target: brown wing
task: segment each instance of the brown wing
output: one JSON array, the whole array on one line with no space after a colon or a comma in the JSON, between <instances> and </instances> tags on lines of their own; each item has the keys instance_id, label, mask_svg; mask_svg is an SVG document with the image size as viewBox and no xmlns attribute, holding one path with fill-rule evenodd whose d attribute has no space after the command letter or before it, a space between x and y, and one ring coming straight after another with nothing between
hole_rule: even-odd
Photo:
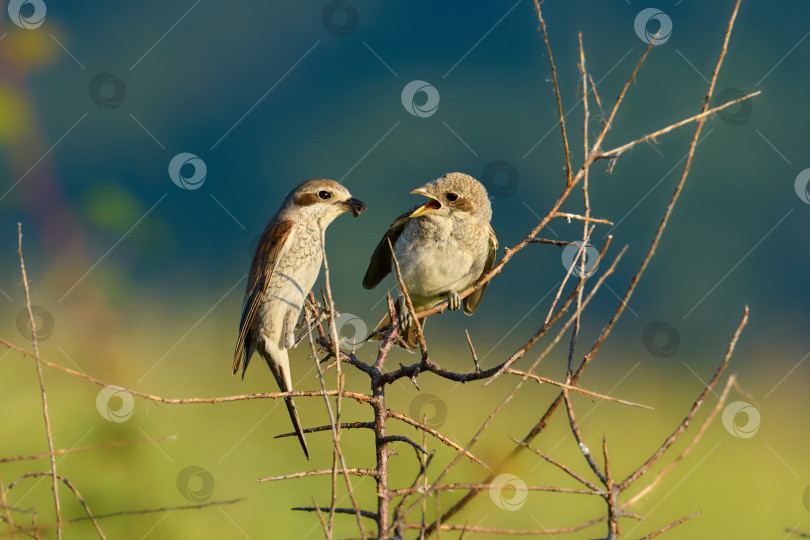
<instances>
[{"instance_id":1,"label":"brown wing","mask_svg":"<svg viewBox=\"0 0 810 540\"><path fill-rule=\"evenodd\" d=\"M473 314L480 302L487 287L488 282L476 290L464 299L464 312L469 315ZM487 273L493 267L497 251L498 242L493 229L490 224L489 229L489 252L481 276Z\"/></svg>"},{"instance_id":2,"label":"brown wing","mask_svg":"<svg viewBox=\"0 0 810 540\"><path fill-rule=\"evenodd\" d=\"M401 215L394 221L377 246L371 257L370 263L363 279L363 287L366 289L373 289L392 269L392 260L388 242L390 240L392 246L394 245L404 229L410 221L410 215L421 205L417 205Z\"/></svg>"},{"instance_id":3,"label":"brown wing","mask_svg":"<svg viewBox=\"0 0 810 540\"><path fill-rule=\"evenodd\" d=\"M262 235L254 257L248 281L239 329L239 335L234 352L233 373L238 371L247 336L259 307L261 298L272 276L279 257L293 226L293 221L274 221L269 222Z\"/></svg>"}]
</instances>

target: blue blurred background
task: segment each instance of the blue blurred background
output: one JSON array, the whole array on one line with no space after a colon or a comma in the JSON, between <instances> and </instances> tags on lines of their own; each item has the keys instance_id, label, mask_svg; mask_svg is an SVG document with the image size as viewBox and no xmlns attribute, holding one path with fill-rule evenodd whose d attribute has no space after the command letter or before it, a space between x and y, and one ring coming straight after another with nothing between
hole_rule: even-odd
<instances>
[{"instance_id":1,"label":"blue blurred background","mask_svg":"<svg viewBox=\"0 0 810 540\"><path fill-rule=\"evenodd\" d=\"M370 208L359 219L340 218L326 234L334 291L348 338L373 326L382 314L384 287L366 292L360 284L369 256L391 220L419 199L409 191L449 171L467 172L485 183L493 197L493 226L503 247L514 246L545 214L564 188L562 147L551 75L532 2L297 2L293 3L217 2L46 2L47 16L36 28L19 28L3 1L0 29L0 327L7 340L26 343L17 318L25 305L16 252L16 222L22 222L27 268L44 327L43 355L113 383L174 398L276 390L268 374L254 366L243 384L228 374L244 283L257 236L288 191L306 178L338 179ZM639 459L675 426L716 366L746 304L752 315L731 365L763 419L756 438L734 439L717 422L712 429L721 444L712 461L744 467L755 480L747 481L725 468L731 486L684 462L709 501L724 499L714 514L684 492L670 513L652 514L649 529L701 508L708 513L671 537L777 537L804 520L810 530L806 441L810 284L810 196L796 192L807 186L810 66L810 9L807 2L746 0L742 5L713 101L759 90L763 94L706 122L689 178L655 258L584 386L656 405L656 411L613 426L631 438L646 435ZM233 412L198 408L182 414L137 402L152 415L117 425L105 422L93 409L97 388L51 374L59 447L71 447L90 425L97 442L188 432L168 463L150 446L131 451L131 465L161 488L121 490L103 510L181 504L172 482L181 467L193 462L210 470L217 482L216 499L253 494L237 509L171 516L159 527L133 519L123 523L158 538L199 530L234 536L234 520L247 536L266 537L265 507L270 504L293 538L312 530L314 516L289 516L288 506L310 504L309 493L327 495L327 482L309 484L282 498L282 485L253 485L255 478L304 469L292 441L270 438L287 427L280 411L253 432L268 403L234 405L246 427L230 424ZM592 213L616 224L596 227L594 244L613 234L612 255L626 244L629 251L584 318L580 347L588 347L616 307L650 242L682 169L694 124L625 153L609 175L604 162L593 168L590 180ZM680 1L654 4L672 23L671 37L651 51L602 146L606 150L699 112L733 3ZM590 101L592 136L646 47L633 22L646 4L628 0L548 2L543 5L560 84L574 167L582 163L582 116L577 33L582 31L587 63L602 104ZM532 245L516 256L492 282L474 318L453 313L431 319L426 335L444 366L469 370L463 328L469 329L484 368L508 358L541 325L565 268L557 247ZM32 366L18 355L0 351L4 406L27 410L9 428L0 453L11 455L43 451ZM470 430L469 404L498 403L512 383L463 389L451 397L444 382L430 379L421 386L442 395L459 434ZM169 162L183 151L199 157L207 168L204 181L184 190L169 178ZM403 105L402 88L415 79L435 87L439 105L416 116ZM530 428L547 399L529 395L501 429L518 438ZM526 520L526 527L571 525L599 514L566 504L566 511ZM755 534L737 521L740 504L764 505L776 508ZM576 240L582 224L555 220L540 235L551 239ZM544 375L563 378L566 346L547 360ZM220 457L248 428L241 460ZM513 525L490 504L484 525ZM17 23L37 18L36 1L22 5ZM85 456L71 458L80 476L96 464ZM317 380L301 367L301 388L317 388ZM110 452L110 467L125 478L129 470ZM403 387L399 398L405 409L418 393ZM109 486L87 480L99 497L109 496ZM719 495L731 487L745 502L734 503ZM256 455L291 456L266 466ZM43 516L49 511L45 484L39 487ZM578 194L562 210L582 212ZM313 402L304 409L322 417L322 405ZM200 171L188 165L180 171L185 179ZM657 320L671 330L650 334ZM424 91L410 105L424 108ZM0 468L5 484L16 476ZM627 412L610 406L614 420ZM593 437L609 430L595 423ZM371 344L357 352L371 358Z\"/></svg>"}]
</instances>

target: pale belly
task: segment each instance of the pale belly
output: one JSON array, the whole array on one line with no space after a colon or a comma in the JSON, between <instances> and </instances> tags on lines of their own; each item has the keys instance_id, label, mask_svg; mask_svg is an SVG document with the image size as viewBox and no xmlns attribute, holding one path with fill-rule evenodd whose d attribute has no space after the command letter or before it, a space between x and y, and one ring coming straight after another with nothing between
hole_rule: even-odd
<instances>
[{"instance_id":1,"label":"pale belly","mask_svg":"<svg viewBox=\"0 0 810 540\"><path fill-rule=\"evenodd\" d=\"M420 224L411 223L398 239L394 248L403 276L403 280L414 302L422 306L430 306L444 299L448 291L453 290L460 291L468 287L481 275L488 252L488 237L476 231L464 231L454 230L450 224L431 222Z\"/></svg>"},{"instance_id":2,"label":"pale belly","mask_svg":"<svg viewBox=\"0 0 810 540\"><path fill-rule=\"evenodd\" d=\"M321 264L321 255L320 251L302 259L291 259L284 257L277 266L261 302L253 327L258 335L262 335L276 343L283 349L285 333L292 332L305 301L306 296L312 288L318 276Z\"/></svg>"}]
</instances>

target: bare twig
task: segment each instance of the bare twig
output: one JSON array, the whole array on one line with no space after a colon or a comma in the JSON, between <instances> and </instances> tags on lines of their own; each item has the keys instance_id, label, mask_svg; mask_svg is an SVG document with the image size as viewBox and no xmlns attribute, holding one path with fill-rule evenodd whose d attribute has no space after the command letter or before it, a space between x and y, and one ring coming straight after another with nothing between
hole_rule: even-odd
<instances>
[{"instance_id":1,"label":"bare twig","mask_svg":"<svg viewBox=\"0 0 810 540\"><path fill-rule=\"evenodd\" d=\"M738 103L752 98L760 94L763 91L756 91L732 100L720 105L704 111L698 114L670 125L633 141L607 151L603 152L604 157L618 157L627 150L635 146L640 143L653 140L660 136L689 123L697 121L705 121L706 118L720 111Z\"/></svg>"},{"instance_id":2,"label":"bare twig","mask_svg":"<svg viewBox=\"0 0 810 540\"><path fill-rule=\"evenodd\" d=\"M24 455L5 458L0 458L0 464L26 460L34 460L53 455L57 455L101 449L112 448L147 442L154 443L177 439L176 435L151 439L141 439L122 441L117 441L96 445L66 449L56 450L53 454L49 453L44 453L29 455Z\"/></svg>"},{"instance_id":3,"label":"bare twig","mask_svg":"<svg viewBox=\"0 0 810 540\"><path fill-rule=\"evenodd\" d=\"M337 420L333 414L329 399L326 395L326 386L317 357L311 331L311 326L308 325L309 339L314 360L332 429L334 450L333 477L332 503L330 513L330 531L336 498L335 480L337 460L340 463L350 499L356 512L357 522L359 530L363 539L367 536L361 517L360 509L356 499L351 481L348 474L346 461L340 446L339 416ZM331 315L329 323L335 357L339 359L338 336L334 318L335 311L331 288L329 269L326 255L324 233L326 227L321 227L320 238L327 296L327 306ZM337 364L337 380L341 383L340 362ZM342 386L337 393L339 407Z\"/></svg>"},{"instance_id":4,"label":"bare twig","mask_svg":"<svg viewBox=\"0 0 810 540\"><path fill-rule=\"evenodd\" d=\"M736 330L729 343L724 359L684 419L674 432L668 437L650 458L617 486L620 491L627 489L633 482L648 472L650 468L671 446L689 426L690 422L701 406L703 402L715 385L728 364L740 335L748 320L749 308L745 306L744 312L741 320Z\"/></svg>"},{"instance_id":5,"label":"bare twig","mask_svg":"<svg viewBox=\"0 0 810 540\"><path fill-rule=\"evenodd\" d=\"M715 417L724 406L731 387L736 383L736 376L731 374L715 407L707 417L691 441L683 451L670 463L659 472L650 484L643 489L629 500L622 504L622 508L630 507L653 490L666 475L688 455L701 439L704 433Z\"/></svg>"},{"instance_id":6,"label":"bare twig","mask_svg":"<svg viewBox=\"0 0 810 540\"><path fill-rule=\"evenodd\" d=\"M467 341L473 360L476 373L480 373L480 367L477 355L474 347L471 341L469 333L465 328L465 333Z\"/></svg>"},{"instance_id":7,"label":"bare twig","mask_svg":"<svg viewBox=\"0 0 810 540\"><path fill-rule=\"evenodd\" d=\"M652 410L653 407L633 402L620 399L590 391L577 386L570 385L563 383L544 377L510 368L504 370L507 373L529 378L537 381L541 383L546 383L590 396L630 406Z\"/></svg>"},{"instance_id":8,"label":"bare twig","mask_svg":"<svg viewBox=\"0 0 810 540\"><path fill-rule=\"evenodd\" d=\"M273 477L259 478L258 482L274 481L305 477L314 476L332 475L332 469L325 469L323 470L317 470L302 472L292 473ZM377 476L376 470L372 469L348 468L344 470L347 474L351 474L359 476Z\"/></svg>"},{"instance_id":9,"label":"bare twig","mask_svg":"<svg viewBox=\"0 0 810 540\"><path fill-rule=\"evenodd\" d=\"M693 518L697 517L703 513L701 512L697 512L686 516L654 532L641 538L640 540L650 540L655 537Z\"/></svg>"},{"instance_id":10,"label":"bare twig","mask_svg":"<svg viewBox=\"0 0 810 540\"><path fill-rule=\"evenodd\" d=\"M142 515L155 513L168 512L179 510L200 509L213 506L218 506L234 504L245 500L243 497L237 499L218 501L211 501L204 503L188 505L138 510L128 510L104 514L97 514L92 517L96 520L127 515ZM21 531L27 533L38 533L43 530L55 527L56 523L39 525L33 527L27 527ZM90 520L89 516L83 516L76 518L63 520L62 524L68 524Z\"/></svg>"},{"instance_id":11,"label":"bare twig","mask_svg":"<svg viewBox=\"0 0 810 540\"><path fill-rule=\"evenodd\" d=\"M541 27L548 56L551 69L558 112L564 146L565 162L566 181L569 186L573 184L571 165L571 161L565 124L565 117L562 106L561 97L556 74L556 67L553 58L548 38L547 28L541 12L539 0L534 0L535 8Z\"/></svg>"},{"instance_id":12,"label":"bare twig","mask_svg":"<svg viewBox=\"0 0 810 540\"><path fill-rule=\"evenodd\" d=\"M22 250L22 236L21 223L18 222L18 251L29 320L33 350L37 358L36 367L41 393L42 407L49 452L56 521L57 532L57 540L62 538L62 521L58 489L58 479L56 469L56 463L54 451L54 446L48 409L46 392L39 354L36 325L32 311L29 285Z\"/></svg>"},{"instance_id":13,"label":"bare twig","mask_svg":"<svg viewBox=\"0 0 810 540\"><path fill-rule=\"evenodd\" d=\"M425 341L421 324L418 319L412 302L402 277L401 270L392 245L390 239L386 237L394 266L398 283L403 293L404 299L413 324L416 329L418 337L423 360L427 360L428 356L427 347Z\"/></svg>"},{"instance_id":14,"label":"bare twig","mask_svg":"<svg viewBox=\"0 0 810 540\"><path fill-rule=\"evenodd\" d=\"M463 448L459 445L443 435L439 432L431 428L424 423L416 421L405 415L393 410L389 409L387 411L388 417L398 419L415 427L425 433L429 434L467 457L476 463L489 470L489 468L485 463Z\"/></svg>"}]
</instances>

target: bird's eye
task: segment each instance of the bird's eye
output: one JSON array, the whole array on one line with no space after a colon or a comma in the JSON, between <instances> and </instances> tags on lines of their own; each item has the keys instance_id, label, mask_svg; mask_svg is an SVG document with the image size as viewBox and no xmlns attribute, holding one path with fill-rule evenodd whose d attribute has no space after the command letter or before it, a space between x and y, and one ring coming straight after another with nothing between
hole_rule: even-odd
<instances>
[{"instance_id":1,"label":"bird's eye","mask_svg":"<svg viewBox=\"0 0 810 540\"><path fill-rule=\"evenodd\" d=\"M449 202L453 202L457 200L458 199L458 195L455 193L451 192L446 194L446 198Z\"/></svg>"},{"instance_id":2,"label":"bird's eye","mask_svg":"<svg viewBox=\"0 0 810 540\"><path fill-rule=\"evenodd\" d=\"M318 197L322 200L326 200L330 198L331 197L331 193L330 192L325 190L322 190L318 192Z\"/></svg>"}]
</instances>

